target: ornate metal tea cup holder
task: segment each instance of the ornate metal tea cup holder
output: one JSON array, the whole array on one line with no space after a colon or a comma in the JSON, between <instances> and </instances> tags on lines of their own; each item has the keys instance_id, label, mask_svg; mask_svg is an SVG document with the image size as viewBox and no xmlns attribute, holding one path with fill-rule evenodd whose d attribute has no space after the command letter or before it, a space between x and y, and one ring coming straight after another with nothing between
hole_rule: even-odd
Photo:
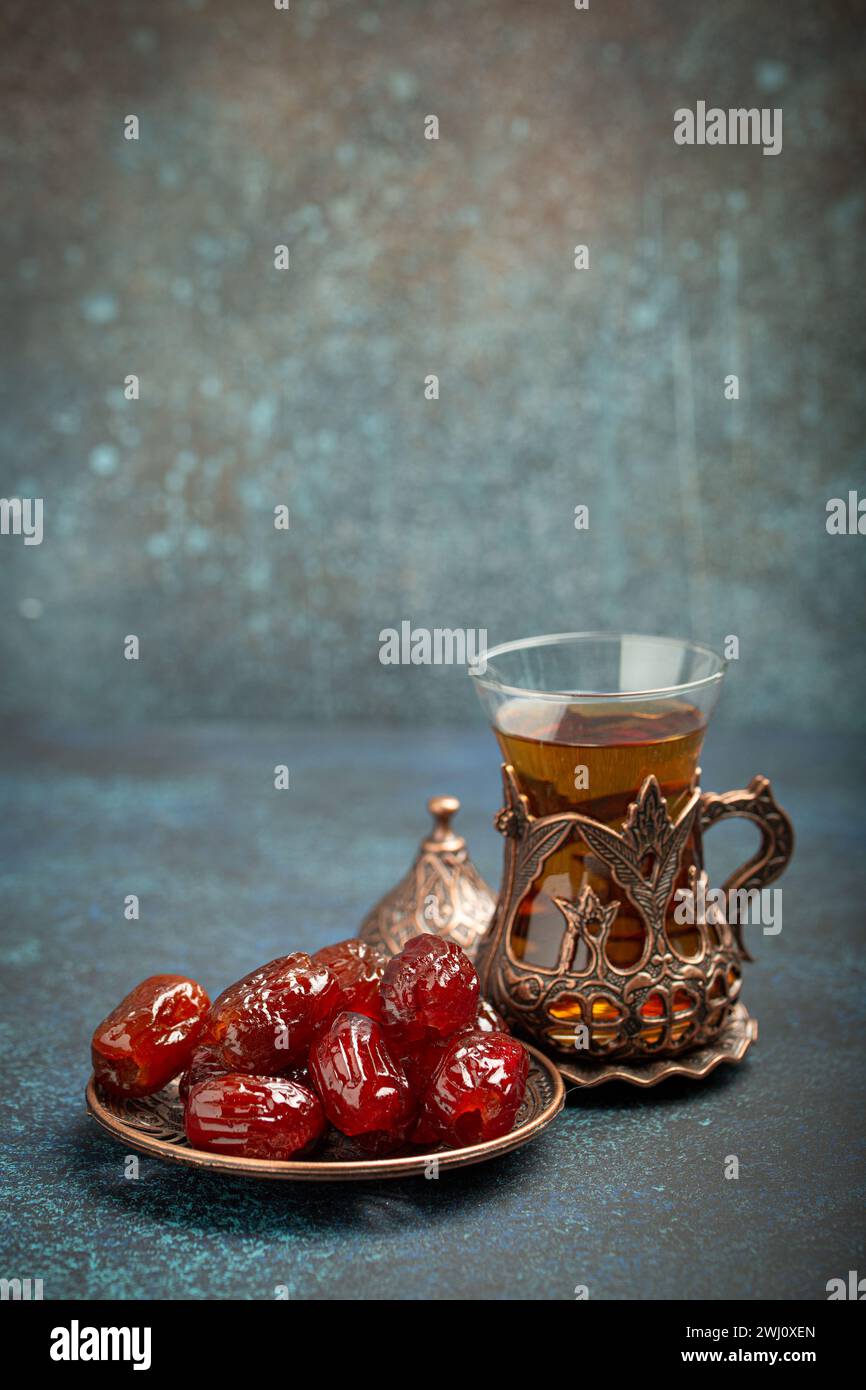
<instances>
[{"instance_id":1,"label":"ornate metal tea cup holder","mask_svg":"<svg viewBox=\"0 0 866 1390\"><path fill-rule=\"evenodd\" d=\"M482 989L516 1030L542 1048L572 1085L586 1089L614 1079L647 1088L676 1075L701 1079L724 1061L739 1063L757 1037L757 1025L739 1000L742 961L751 959L743 944L739 922L730 922L717 906L696 917L699 950L686 956L668 931L668 912L687 843L693 843L695 861L687 874L693 892L708 892L701 847L702 830L731 815L752 820L762 833L759 851L723 884L723 893L764 888L782 873L794 849L790 819L774 800L767 778L759 776L746 789L720 794L700 792L698 770L685 803L673 821L655 776L646 777L620 831L574 811L534 818L511 765L503 765L504 804L495 821L506 842L503 881L495 917L478 959ZM511 936L520 906L550 857L577 831L610 886L605 902L586 884L573 901L557 897L553 900L563 917L563 934L557 964L549 967L523 960L512 951ZM645 945L639 960L628 966L614 965L607 954L607 940L620 906L613 893L624 894L645 924Z\"/></svg>"}]
</instances>

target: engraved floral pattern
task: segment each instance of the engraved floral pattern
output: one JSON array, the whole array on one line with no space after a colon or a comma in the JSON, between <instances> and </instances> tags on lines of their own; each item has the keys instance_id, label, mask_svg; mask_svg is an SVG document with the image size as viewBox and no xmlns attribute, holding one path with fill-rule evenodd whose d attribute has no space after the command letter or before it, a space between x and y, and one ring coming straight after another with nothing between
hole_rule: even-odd
<instances>
[{"instance_id":1,"label":"engraved floral pattern","mask_svg":"<svg viewBox=\"0 0 866 1390\"><path fill-rule=\"evenodd\" d=\"M766 778L755 778L746 791L702 796L696 783L676 820L672 820L655 776L646 777L620 831L575 812L539 818L532 817L511 766L503 766L504 806L496 821L506 838L503 889L482 962L482 986L509 1021L561 1058L649 1058L677 1054L712 1043L725 1031L739 995L744 950L738 926L731 926L719 915L697 923L700 951L688 960L680 956L666 933L666 915L686 844L698 825L706 827L731 814L753 819L762 830L760 852L724 886L763 887L781 873L792 853L793 835L788 818L774 801ZM639 913L647 930L643 957L630 968L612 966L604 949L620 904L613 900L605 904L586 886L575 901L554 899L565 924L556 967L523 964L509 949L510 934L520 903L549 858L575 829ZM690 870L691 889L707 889L706 873ZM575 964L581 942L585 948L581 969Z\"/></svg>"}]
</instances>

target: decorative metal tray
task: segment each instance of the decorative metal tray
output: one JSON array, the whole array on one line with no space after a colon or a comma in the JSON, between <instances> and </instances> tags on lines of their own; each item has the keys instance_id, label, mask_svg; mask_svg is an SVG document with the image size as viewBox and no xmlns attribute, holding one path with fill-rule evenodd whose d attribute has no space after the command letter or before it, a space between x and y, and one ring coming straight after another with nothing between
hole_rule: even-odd
<instances>
[{"instance_id":1,"label":"decorative metal tray","mask_svg":"<svg viewBox=\"0 0 866 1390\"><path fill-rule=\"evenodd\" d=\"M349 1140L333 1132L318 1156L302 1160L274 1161L225 1155L190 1148L184 1133L182 1110L175 1081L153 1096L137 1099L117 1099L101 1091L91 1077L86 1090L87 1108L99 1124L128 1148L159 1158L214 1172L254 1178L305 1181L342 1181L408 1177L429 1174L434 1157L439 1170L474 1165L524 1146L548 1126L562 1108L566 1091L556 1065L531 1046L526 1045L531 1058L525 1098L512 1131L503 1137L458 1149L413 1148L384 1158L360 1156Z\"/></svg>"},{"instance_id":2,"label":"decorative metal tray","mask_svg":"<svg viewBox=\"0 0 866 1390\"><path fill-rule=\"evenodd\" d=\"M561 1074L574 1085L581 1088L594 1087L614 1079L645 1088L652 1087L672 1076L683 1076L695 1079L702 1079L723 1062L739 1063L758 1036L758 1022L751 1017L742 1002L738 1001L718 1038L713 1042L672 1057L653 1060L627 1060L604 1063L592 1060L558 1063Z\"/></svg>"}]
</instances>

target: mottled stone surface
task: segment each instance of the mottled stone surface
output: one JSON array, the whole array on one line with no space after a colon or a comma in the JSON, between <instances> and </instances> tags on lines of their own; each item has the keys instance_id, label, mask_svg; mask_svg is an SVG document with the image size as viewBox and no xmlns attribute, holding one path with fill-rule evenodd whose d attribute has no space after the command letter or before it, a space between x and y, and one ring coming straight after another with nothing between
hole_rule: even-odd
<instances>
[{"instance_id":1,"label":"mottled stone surface","mask_svg":"<svg viewBox=\"0 0 866 1390\"><path fill-rule=\"evenodd\" d=\"M290 947L313 948L352 931L373 901L403 872L426 825L425 798L436 791L456 792L465 803L458 819L483 874L496 883L501 845L490 823L500 793L491 736L431 736L400 731L320 734L197 728L177 734L20 733L2 749L0 792L2 943L3 1162L0 1237L3 1276L43 1278L45 1298L271 1298L280 1284L295 1298L572 1298L575 1285L588 1285L591 1298L824 1298L827 1280L864 1267L863 759L858 746L840 738L711 732L704 759L707 787L741 786L756 770L766 771L795 823L800 843L783 887L784 929L775 939L749 933L757 963L746 969L745 999L760 1021L760 1042L740 1069L726 1068L703 1084L673 1083L648 1094L613 1088L574 1099L550 1129L527 1149L475 1170L394 1184L314 1187L227 1182L142 1159L138 1181L124 1178L124 1150L86 1118L83 1099L91 1028L137 979L160 970L189 972L212 990ZM707 837L717 877L746 853L719 829ZM292 767L292 791L272 790L272 765L285 759ZM141 896L141 923L124 921L123 897L133 891ZM740 1158L740 1180L724 1180L725 1159Z\"/></svg>"},{"instance_id":2,"label":"mottled stone surface","mask_svg":"<svg viewBox=\"0 0 866 1390\"><path fill-rule=\"evenodd\" d=\"M0 239L4 268L0 419L1 493L45 498L45 540L40 548L0 536L0 709L74 722L173 718L472 719L462 673L381 667L378 632L394 624L486 628L491 641L587 626L741 638L743 678L731 683L730 710L738 719L862 727L864 540L825 534L826 499L862 485L864 412L856 346L863 317L862 69L862 8L844 0L608 0L580 13L563 0L295 0L288 13L236 0L99 0L61 5L5 0L0 79L4 99ZM783 108L783 152L673 145L673 110L696 103ZM139 666L121 660L125 634L141 637ZM291 506L291 531L273 531L273 507ZM722 399L726 374L740 375L740 401ZM590 531L573 529L574 505L590 506ZM124 400L126 374L140 375L141 400ZM274 270L274 245L290 247L290 270ZM576 244L589 244L590 269L572 268ZM140 140L122 138L126 115L139 116ZM438 374L441 399L424 400L423 381ZM440 140L423 139L426 115L439 117Z\"/></svg>"}]
</instances>

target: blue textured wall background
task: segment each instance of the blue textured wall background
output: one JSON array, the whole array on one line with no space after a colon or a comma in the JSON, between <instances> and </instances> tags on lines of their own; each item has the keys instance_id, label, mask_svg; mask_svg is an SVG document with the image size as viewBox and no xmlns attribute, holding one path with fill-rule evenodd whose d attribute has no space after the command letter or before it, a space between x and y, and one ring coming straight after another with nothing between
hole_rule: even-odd
<instances>
[{"instance_id":1,"label":"blue textured wall background","mask_svg":"<svg viewBox=\"0 0 866 1390\"><path fill-rule=\"evenodd\" d=\"M825 502L863 483L863 409L858 343L863 317L863 7L853 3L613 0L579 13L565 0L293 0L290 13L224 0L50 4L5 0L0 70L5 106L0 231L5 276L1 414L3 494L44 497L46 538L38 548L0 537L2 711L65 720L244 718L477 720L464 674L380 666L378 631L407 617L417 625L486 627L491 641L580 626L741 637L725 708L732 719L862 726L864 538L827 536ZM756 148L677 148L672 139L674 109L698 101L784 109L784 152L768 159ZM122 660L125 634L140 635L141 661ZM291 506L291 531L273 530L273 506ZM726 373L740 374L741 400L722 399ZM590 531L573 530L575 504L590 505ZM589 243L590 270L572 269L573 247ZM292 269L274 270L273 247L288 243ZM141 400L124 400L123 377L140 375ZM440 375L441 400L424 400L426 374ZM127 113L140 116L140 141L122 138ZM439 142L422 138L427 113L441 121Z\"/></svg>"}]
</instances>

